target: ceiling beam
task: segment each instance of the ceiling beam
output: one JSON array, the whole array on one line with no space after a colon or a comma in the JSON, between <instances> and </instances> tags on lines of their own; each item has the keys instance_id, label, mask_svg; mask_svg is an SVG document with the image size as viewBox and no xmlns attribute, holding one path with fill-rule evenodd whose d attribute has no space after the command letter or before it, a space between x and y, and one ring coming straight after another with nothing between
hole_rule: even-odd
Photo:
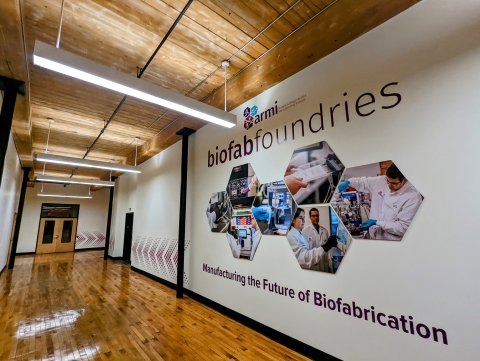
<instances>
[{"instance_id":1,"label":"ceiling beam","mask_svg":"<svg viewBox=\"0 0 480 361\"><path fill-rule=\"evenodd\" d=\"M29 92L29 86L28 81L24 47L22 21L20 4L20 0L2 0L0 15L0 75L27 82L27 92ZM18 96L14 113L12 125L12 132L21 163L23 167L32 167L32 128L30 120L30 116L29 93L25 96Z\"/></svg>"}]
</instances>

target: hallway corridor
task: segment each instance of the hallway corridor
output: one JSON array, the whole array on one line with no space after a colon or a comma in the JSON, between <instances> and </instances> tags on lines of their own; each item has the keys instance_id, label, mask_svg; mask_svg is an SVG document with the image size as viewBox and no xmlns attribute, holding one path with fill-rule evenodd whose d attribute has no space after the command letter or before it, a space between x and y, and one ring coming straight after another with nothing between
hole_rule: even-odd
<instances>
[{"instance_id":1,"label":"hallway corridor","mask_svg":"<svg viewBox=\"0 0 480 361\"><path fill-rule=\"evenodd\" d=\"M18 257L14 271L3 270L0 280L0 360L228 360L307 360L304 357L286 348L226 317L188 298L177 300L173 290L130 270L130 266L118 261L103 261L103 251L84 252Z\"/></svg>"}]
</instances>

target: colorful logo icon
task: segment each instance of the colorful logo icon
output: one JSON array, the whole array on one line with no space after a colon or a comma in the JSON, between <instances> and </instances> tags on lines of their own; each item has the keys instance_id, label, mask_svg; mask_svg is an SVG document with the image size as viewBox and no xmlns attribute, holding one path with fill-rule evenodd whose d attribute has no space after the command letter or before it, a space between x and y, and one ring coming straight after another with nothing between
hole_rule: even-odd
<instances>
[{"instance_id":1,"label":"colorful logo icon","mask_svg":"<svg viewBox=\"0 0 480 361\"><path fill-rule=\"evenodd\" d=\"M248 130L249 129L253 126L254 122L254 118L258 111L258 108L255 104L252 108L248 107L245 108L243 114L245 118L244 123L244 128Z\"/></svg>"}]
</instances>

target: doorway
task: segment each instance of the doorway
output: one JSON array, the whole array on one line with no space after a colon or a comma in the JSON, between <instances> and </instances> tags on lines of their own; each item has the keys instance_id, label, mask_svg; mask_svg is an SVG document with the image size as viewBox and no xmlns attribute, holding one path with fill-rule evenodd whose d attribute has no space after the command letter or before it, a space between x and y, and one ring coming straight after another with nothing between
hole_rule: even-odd
<instances>
[{"instance_id":1,"label":"doorway","mask_svg":"<svg viewBox=\"0 0 480 361\"><path fill-rule=\"evenodd\" d=\"M130 263L131 261L131 255L132 237L133 227L134 213L132 212L128 212L130 213L126 213L125 226L124 237L123 258L122 256L123 261Z\"/></svg>"},{"instance_id":2,"label":"doorway","mask_svg":"<svg viewBox=\"0 0 480 361\"><path fill-rule=\"evenodd\" d=\"M77 219L67 218L41 218L39 233L37 241L37 254L61 252L74 252L75 244L77 225Z\"/></svg>"}]
</instances>

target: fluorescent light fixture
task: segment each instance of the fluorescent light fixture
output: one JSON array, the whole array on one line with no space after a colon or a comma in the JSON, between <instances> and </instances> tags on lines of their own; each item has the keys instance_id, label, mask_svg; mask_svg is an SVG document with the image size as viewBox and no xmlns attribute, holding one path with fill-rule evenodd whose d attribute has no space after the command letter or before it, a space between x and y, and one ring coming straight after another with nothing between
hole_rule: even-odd
<instances>
[{"instance_id":1,"label":"fluorescent light fixture","mask_svg":"<svg viewBox=\"0 0 480 361\"><path fill-rule=\"evenodd\" d=\"M34 64L51 70L69 76L118 92L152 103L210 122L229 128L236 126L236 116L214 107L183 95L174 92L160 86L126 74L55 47L36 40L35 44L34 55Z\"/></svg>"},{"instance_id":2,"label":"fluorescent light fixture","mask_svg":"<svg viewBox=\"0 0 480 361\"><path fill-rule=\"evenodd\" d=\"M39 175L34 179L37 181L53 183L77 184L100 186L105 187L111 187L115 186L115 182L110 181L106 181L95 179L69 178L71 177L59 177L43 175Z\"/></svg>"},{"instance_id":3,"label":"fluorescent light fixture","mask_svg":"<svg viewBox=\"0 0 480 361\"><path fill-rule=\"evenodd\" d=\"M67 157L48 154L35 154L35 160L39 162L69 165L77 167L102 169L123 172L138 173L142 172L134 166L103 162L84 159Z\"/></svg>"},{"instance_id":4,"label":"fluorescent light fixture","mask_svg":"<svg viewBox=\"0 0 480 361\"><path fill-rule=\"evenodd\" d=\"M75 195L59 194L41 193L37 193L37 196L44 197L49 197L68 198L74 198L87 199L91 199L94 197L91 195Z\"/></svg>"}]
</instances>

